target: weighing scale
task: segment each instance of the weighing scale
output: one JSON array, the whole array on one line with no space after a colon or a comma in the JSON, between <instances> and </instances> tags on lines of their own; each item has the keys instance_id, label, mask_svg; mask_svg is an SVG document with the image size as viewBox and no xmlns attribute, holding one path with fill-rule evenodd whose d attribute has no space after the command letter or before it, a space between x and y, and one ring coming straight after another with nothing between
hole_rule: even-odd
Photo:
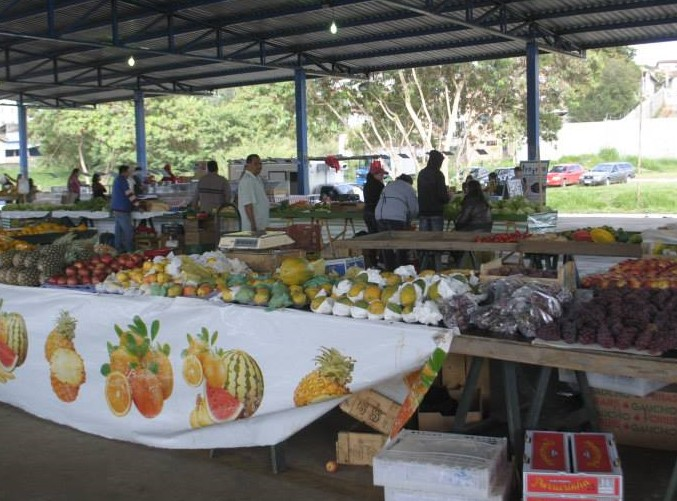
<instances>
[{"instance_id":1,"label":"weighing scale","mask_svg":"<svg viewBox=\"0 0 677 501\"><path fill-rule=\"evenodd\" d=\"M294 240L283 231L253 232L245 231L228 233L221 236L219 243L219 249L249 249L254 250L269 249L294 244Z\"/></svg>"}]
</instances>

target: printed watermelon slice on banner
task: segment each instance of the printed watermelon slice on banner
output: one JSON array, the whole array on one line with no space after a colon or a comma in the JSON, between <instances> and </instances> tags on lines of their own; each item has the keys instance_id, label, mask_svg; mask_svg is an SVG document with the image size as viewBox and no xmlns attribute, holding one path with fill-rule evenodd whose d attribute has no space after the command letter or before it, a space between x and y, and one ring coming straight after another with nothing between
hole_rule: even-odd
<instances>
[{"instance_id":1,"label":"printed watermelon slice on banner","mask_svg":"<svg viewBox=\"0 0 677 501\"><path fill-rule=\"evenodd\" d=\"M394 438L409 420L415 412L437 376L442 367L447 355L446 351L440 348L436 348L430 357L421 369L413 372L405 376L404 380L409 390L409 392L402 405L393 425L389 438Z\"/></svg>"}]
</instances>

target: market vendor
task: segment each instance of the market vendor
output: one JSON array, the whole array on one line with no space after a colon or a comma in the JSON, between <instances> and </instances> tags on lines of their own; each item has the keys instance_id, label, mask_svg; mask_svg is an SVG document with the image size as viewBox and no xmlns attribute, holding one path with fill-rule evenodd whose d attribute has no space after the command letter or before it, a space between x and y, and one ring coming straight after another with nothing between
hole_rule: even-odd
<instances>
[{"instance_id":1,"label":"market vendor","mask_svg":"<svg viewBox=\"0 0 677 501\"><path fill-rule=\"evenodd\" d=\"M207 173L199 180L193 204L197 210L210 213L218 209L223 205L231 202L231 191L229 182L225 177L218 174L218 163L214 160L207 161Z\"/></svg>"},{"instance_id":2,"label":"market vendor","mask_svg":"<svg viewBox=\"0 0 677 501\"><path fill-rule=\"evenodd\" d=\"M129 185L128 178L132 175L132 171L128 165L121 165L118 169L119 173L116 177L113 183L112 192L111 209L115 220L115 248L120 253L131 252L133 249L133 244L134 230L132 222L132 210L139 207L139 202L133 190Z\"/></svg>"},{"instance_id":3,"label":"market vendor","mask_svg":"<svg viewBox=\"0 0 677 501\"><path fill-rule=\"evenodd\" d=\"M171 165L167 162L163 167L163 177L161 178L161 182L165 182L169 183L174 184L178 182L178 178L173 174Z\"/></svg>"},{"instance_id":4,"label":"market vendor","mask_svg":"<svg viewBox=\"0 0 677 501\"><path fill-rule=\"evenodd\" d=\"M11 190L14 185L14 181L9 175L5 174L0 174L0 189L3 191L7 191Z\"/></svg>"},{"instance_id":5,"label":"market vendor","mask_svg":"<svg viewBox=\"0 0 677 501\"><path fill-rule=\"evenodd\" d=\"M270 202L265 191L264 181L259 176L262 169L262 164L259 155L255 154L251 154L246 157L244 170L238 184L238 209L240 214L242 230L256 232L265 230L269 223Z\"/></svg>"}]
</instances>

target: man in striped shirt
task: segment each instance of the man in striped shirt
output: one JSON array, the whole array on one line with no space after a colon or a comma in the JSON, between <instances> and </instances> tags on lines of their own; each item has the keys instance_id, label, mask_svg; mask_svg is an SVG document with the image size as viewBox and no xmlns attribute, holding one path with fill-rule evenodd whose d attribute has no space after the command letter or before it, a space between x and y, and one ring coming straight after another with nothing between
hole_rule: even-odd
<instances>
[{"instance_id":1,"label":"man in striped shirt","mask_svg":"<svg viewBox=\"0 0 677 501\"><path fill-rule=\"evenodd\" d=\"M212 159L207 162L207 172L198 182L195 204L200 211L211 213L219 208L223 205L231 202L231 197L230 184L226 178L218 174L218 163Z\"/></svg>"}]
</instances>

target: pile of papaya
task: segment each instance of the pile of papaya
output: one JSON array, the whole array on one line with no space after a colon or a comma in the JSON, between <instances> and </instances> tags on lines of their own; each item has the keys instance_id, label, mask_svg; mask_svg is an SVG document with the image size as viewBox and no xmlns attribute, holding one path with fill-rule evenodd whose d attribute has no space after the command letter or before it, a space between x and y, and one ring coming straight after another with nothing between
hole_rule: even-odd
<instances>
[{"instance_id":1,"label":"pile of papaya","mask_svg":"<svg viewBox=\"0 0 677 501\"><path fill-rule=\"evenodd\" d=\"M641 233L637 232L628 232L621 228L616 228L609 226L601 226L597 227L589 227L560 233L570 240L583 242L608 243L623 243L640 244L642 241Z\"/></svg>"}]
</instances>

